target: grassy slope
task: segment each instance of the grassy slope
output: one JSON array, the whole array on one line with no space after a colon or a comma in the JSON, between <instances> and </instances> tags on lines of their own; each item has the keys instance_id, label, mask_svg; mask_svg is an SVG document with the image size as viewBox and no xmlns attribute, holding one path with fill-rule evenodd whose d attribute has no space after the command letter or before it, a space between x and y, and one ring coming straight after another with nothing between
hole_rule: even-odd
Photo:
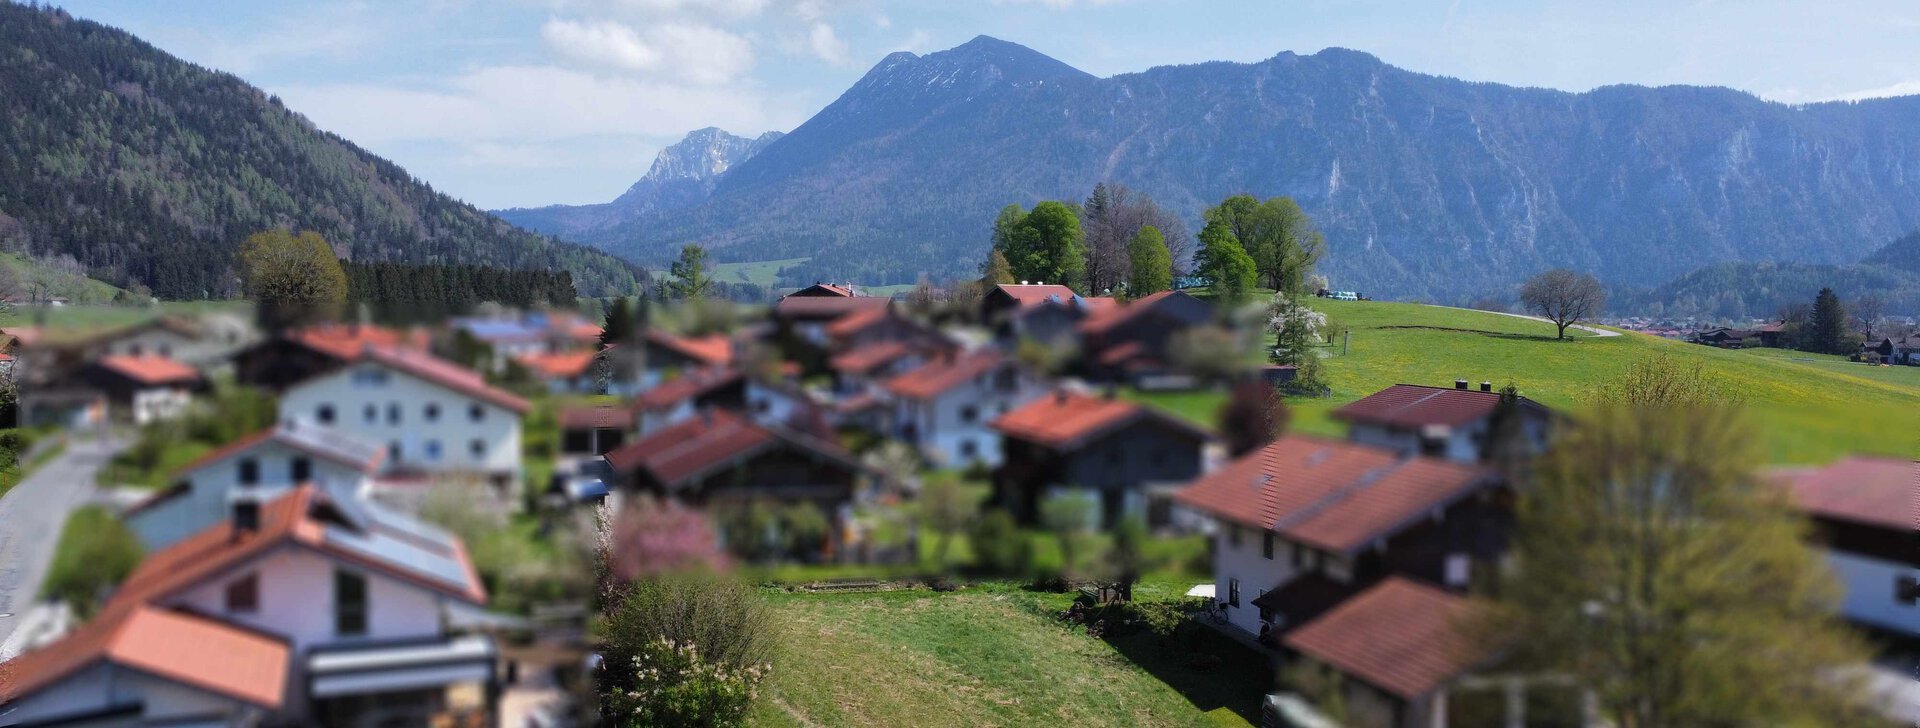
<instances>
[{"instance_id":1,"label":"grassy slope","mask_svg":"<svg viewBox=\"0 0 1920 728\"><path fill-rule=\"evenodd\" d=\"M170 301L151 306L76 305L51 308L32 306L14 306L11 311L0 313L0 327L37 325L42 314L49 329L62 329L82 333L133 324L164 314L193 315L213 312L228 313L245 317L251 317L251 304L244 301L211 300L207 301Z\"/></svg>"},{"instance_id":2,"label":"grassy slope","mask_svg":"<svg viewBox=\"0 0 1920 728\"><path fill-rule=\"evenodd\" d=\"M714 265L713 280L731 283L749 283L770 288L775 285L778 272L783 268L805 262L810 258L803 258L733 263L722 263ZM657 281L670 277L670 273L664 268L653 272Z\"/></svg>"},{"instance_id":3,"label":"grassy slope","mask_svg":"<svg viewBox=\"0 0 1920 728\"><path fill-rule=\"evenodd\" d=\"M122 290L105 282L75 274L59 272L32 259L15 253L0 253L0 264L12 269L16 279L23 287L32 284L40 285L48 295L69 298L72 303L100 304L112 301Z\"/></svg>"},{"instance_id":4,"label":"grassy slope","mask_svg":"<svg viewBox=\"0 0 1920 728\"><path fill-rule=\"evenodd\" d=\"M1635 334L1603 338L1587 336L1568 341L1555 341L1551 325L1493 314L1395 303L1318 301L1313 304L1352 330L1351 352L1327 359L1333 394L1330 398L1292 400L1297 430L1337 435L1345 429L1326 416L1332 409L1397 382L1447 386L1454 378L1516 383L1524 394L1554 407L1577 408L1597 386L1646 356L1662 353L1701 363L1739 387L1775 463L1824 462L1853 451L1910 456L1920 439L1901 428L1888 426L1920 407L1920 371L1877 369L1828 359L1814 362L1793 361L1801 354L1722 350ZM1218 394L1135 394L1195 420L1210 423L1221 398Z\"/></svg>"},{"instance_id":5,"label":"grassy slope","mask_svg":"<svg viewBox=\"0 0 1920 728\"><path fill-rule=\"evenodd\" d=\"M771 598L784 631L773 679L756 702L754 726L945 726L1085 725L1194 726L1244 725L1271 679L1270 671L1249 651L1241 660L1201 673L1172 663L1130 637L1107 642L1071 629L1043 612L1066 607L1066 595L1042 595L1006 590L969 590L961 593L901 592L874 594L774 594Z\"/></svg>"}]
</instances>

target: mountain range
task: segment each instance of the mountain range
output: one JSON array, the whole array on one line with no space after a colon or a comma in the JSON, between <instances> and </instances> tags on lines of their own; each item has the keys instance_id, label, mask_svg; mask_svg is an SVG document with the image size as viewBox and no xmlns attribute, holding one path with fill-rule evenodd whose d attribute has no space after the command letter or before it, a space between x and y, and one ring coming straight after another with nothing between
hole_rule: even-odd
<instances>
[{"instance_id":1,"label":"mountain range","mask_svg":"<svg viewBox=\"0 0 1920 728\"><path fill-rule=\"evenodd\" d=\"M1118 183L1150 195L1195 226L1206 206L1240 192L1295 198L1326 233L1328 254L1322 266L1336 286L1386 298L1462 301L1510 292L1517 280L1557 265L1592 272L1618 290L1643 292L1699 268L1735 260L1847 265L1920 224L1920 97L1786 106L1726 88L1610 86L1579 93L1463 81L1398 69L1362 52L1331 48L1307 56L1286 52L1256 63L1204 63L1098 78L1017 44L981 37L947 51L890 54L830 105L785 136L701 168L690 185L665 185L660 163L618 203L504 212L514 222L639 261L664 261L684 242L703 243L725 262L810 257L785 273L790 285L818 278L880 284L973 274L986 251L993 214L1005 204L1084 198L1096 182ZM711 147L690 136L694 151Z\"/></svg>"},{"instance_id":2,"label":"mountain range","mask_svg":"<svg viewBox=\"0 0 1920 728\"><path fill-rule=\"evenodd\" d=\"M205 298L234 292L234 253L245 236L274 226L319 231L342 256L357 260L565 269L583 294L630 291L642 270L607 254L529 232L438 192L398 166L325 131L235 76L184 62L120 30L72 17L57 9L0 2L0 103L6 110L0 125L0 250L64 259L68 255L91 276L123 286L143 284L165 298Z\"/></svg>"}]
</instances>

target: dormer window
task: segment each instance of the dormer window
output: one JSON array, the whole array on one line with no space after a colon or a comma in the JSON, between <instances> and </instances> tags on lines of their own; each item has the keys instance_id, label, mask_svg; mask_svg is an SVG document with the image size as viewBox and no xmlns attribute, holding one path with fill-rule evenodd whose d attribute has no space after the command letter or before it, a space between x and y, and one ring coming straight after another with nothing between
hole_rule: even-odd
<instances>
[{"instance_id":1,"label":"dormer window","mask_svg":"<svg viewBox=\"0 0 1920 728\"><path fill-rule=\"evenodd\" d=\"M224 597L226 612L236 614L248 614L257 612L259 608L259 591L258 574L250 573L226 585Z\"/></svg>"},{"instance_id":2,"label":"dormer window","mask_svg":"<svg viewBox=\"0 0 1920 728\"><path fill-rule=\"evenodd\" d=\"M353 383L358 386L384 386L388 381L388 373L383 369L375 367L363 367L354 370L352 377Z\"/></svg>"},{"instance_id":3,"label":"dormer window","mask_svg":"<svg viewBox=\"0 0 1920 728\"><path fill-rule=\"evenodd\" d=\"M260 482L260 464L256 458L244 458L237 462L237 475L238 483L243 486L254 486Z\"/></svg>"},{"instance_id":4,"label":"dormer window","mask_svg":"<svg viewBox=\"0 0 1920 728\"><path fill-rule=\"evenodd\" d=\"M296 484L308 482L312 477L312 461L306 457L294 457L290 462L291 480Z\"/></svg>"}]
</instances>

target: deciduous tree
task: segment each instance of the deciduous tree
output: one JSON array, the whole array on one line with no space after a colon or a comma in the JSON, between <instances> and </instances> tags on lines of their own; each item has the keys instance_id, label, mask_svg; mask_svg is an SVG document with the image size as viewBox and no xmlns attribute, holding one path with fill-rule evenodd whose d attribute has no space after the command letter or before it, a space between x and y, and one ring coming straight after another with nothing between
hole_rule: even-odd
<instances>
[{"instance_id":1,"label":"deciduous tree","mask_svg":"<svg viewBox=\"0 0 1920 728\"><path fill-rule=\"evenodd\" d=\"M256 314L263 326L271 331L338 319L345 303L348 291L347 278L331 247L317 232L308 231L295 235L285 230L277 229L253 234L242 245L239 255L245 290L256 306Z\"/></svg>"},{"instance_id":2,"label":"deciduous tree","mask_svg":"<svg viewBox=\"0 0 1920 728\"><path fill-rule=\"evenodd\" d=\"M1127 293L1129 297L1136 298L1171 289L1172 282L1172 259L1159 228L1147 225L1139 231L1128 244L1130 263L1130 274L1127 281Z\"/></svg>"},{"instance_id":3,"label":"deciduous tree","mask_svg":"<svg viewBox=\"0 0 1920 728\"><path fill-rule=\"evenodd\" d=\"M1224 220L1214 219L1200 233L1200 249L1196 256L1198 272L1210 280L1214 296L1223 303L1232 306L1245 301L1256 281L1255 263L1235 237Z\"/></svg>"},{"instance_id":4,"label":"deciduous tree","mask_svg":"<svg viewBox=\"0 0 1920 728\"><path fill-rule=\"evenodd\" d=\"M1591 276L1564 269L1554 269L1536 275L1524 283L1519 292L1521 303L1530 311L1553 322L1557 328L1557 338L1566 339L1565 330L1578 322L1597 315L1605 308L1606 294L1599 281Z\"/></svg>"},{"instance_id":5,"label":"deciduous tree","mask_svg":"<svg viewBox=\"0 0 1920 728\"><path fill-rule=\"evenodd\" d=\"M1258 449L1278 438L1290 421L1290 413L1278 391L1264 381L1248 380L1234 387L1227 402L1223 404L1218 415L1220 433L1232 457L1238 457Z\"/></svg>"}]
</instances>

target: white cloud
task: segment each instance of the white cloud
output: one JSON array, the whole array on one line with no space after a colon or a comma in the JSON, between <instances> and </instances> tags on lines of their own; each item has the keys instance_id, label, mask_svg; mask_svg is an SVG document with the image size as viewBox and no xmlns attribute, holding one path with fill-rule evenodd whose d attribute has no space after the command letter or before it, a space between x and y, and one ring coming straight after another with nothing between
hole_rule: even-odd
<instances>
[{"instance_id":1,"label":"white cloud","mask_svg":"<svg viewBox=\"0 0 1920 728\"><path fill-rule=\"evenodd\" d=\"M654 74L673 80L702 85L714 85L728 83L750 70L755 59L752 45L746 38L716 27L685 23L668 23L650 26L642 33L623 23L611 21L580 21L553 19L542 25L541 36L550 49L568 60L591 67Z\"/></svg>"},{"instance_id":2,"label":"white cloud","mask_svg":"<svg viewBox=\"0 0 1920 728\"><path fill-rule=\"evenodd\" d=\"M845 66L851 61L847 44L840 39L832 26L824 22L816 22L810 27L808 44L810 51L817 57L830 64Z\"/></svg>"},{"instance_id":3,"label":"white cloud","mask_svg":"<svg viewBox=\"0 0 1920 728\"><path fill-rule=\"evenodd\" d=\"M884 30L892 28L892 21L890 17L883 13L876 15L873 19L874 27Z\"/></svg>"},{"instance_id":4,"label":"white cloud","mask_svg":"<svg viewBox=\"0 0 1920 728\"><path fill-rule=\"evenodd\" d=\"M928 48L932 41L930 34L925 30L916 28L904 39L896 43L890 48L888 52L905 51L918 53Z\"/></svg>"}]
</instances>

